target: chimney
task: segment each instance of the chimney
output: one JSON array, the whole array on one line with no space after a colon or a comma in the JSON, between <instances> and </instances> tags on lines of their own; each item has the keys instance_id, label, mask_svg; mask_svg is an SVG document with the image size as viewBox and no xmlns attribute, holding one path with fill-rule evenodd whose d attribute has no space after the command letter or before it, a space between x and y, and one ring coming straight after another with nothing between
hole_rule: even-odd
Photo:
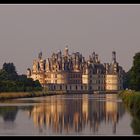
<instances>
[{"instance_id":1,"label":"chimney","mask_svg":"<svg viewBox=\"0 0 140 140\"><path fill-rule=\"evenodd\" d=\"M95 57L95 61L97 64L99 60L98 59L98 54L96 54Z\"/></svg>"},{"instance_id":2,"label":"chimney","mask_svg":"<svg viewBox=\"0 0 140 140\"><path fill-rule=\"evenodd\" d=\"M67 44L64 51L64 55L67 56L68 56L68 46Z\"/></svg>"}]
</instances>

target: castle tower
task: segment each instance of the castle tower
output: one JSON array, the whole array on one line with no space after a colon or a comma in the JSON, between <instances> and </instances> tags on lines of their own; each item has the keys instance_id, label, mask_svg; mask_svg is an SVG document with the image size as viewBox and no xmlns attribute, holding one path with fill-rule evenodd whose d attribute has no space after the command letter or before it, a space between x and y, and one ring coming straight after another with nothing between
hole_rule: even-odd
<instances>
[{"instance_id":1,"label":"castle tower","mask_svg":"<svg viewBox=\"0 0 140 140\"><path fill-rule=\"evenodd\" d=\"M40 69L43 73L45 70L46 61L41 59L39 63L40 65Z\"/></svg>"},{"instance_id":2,"label":"castle tower","mask_svg":"<svg viewBox=\"0 0 140 140\"><path fill-rule=\"evenodd\" d=\"M35 60L33 62L33 73L34 73L38 72L39 68L38 62L39 61Z\"/></svg>"}]
</instances>

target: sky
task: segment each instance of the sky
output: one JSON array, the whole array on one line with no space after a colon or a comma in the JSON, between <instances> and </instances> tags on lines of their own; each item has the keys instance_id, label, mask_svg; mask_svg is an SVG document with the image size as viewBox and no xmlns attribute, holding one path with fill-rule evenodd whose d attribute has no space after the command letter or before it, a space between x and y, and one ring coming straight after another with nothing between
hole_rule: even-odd
<instances>
[{"instance_id":1,"label":"sky","mask_svg":"<svg viewBox=\"0 0 140 140\"><path fill-rule=\"evenodd\" d=\"M140 5L128 4L108 4L110 5L104 4L52 4L15 4L10 5L6 4L1 4L0 7L0 66L1 69L4 62L12 62L14 63L19 74L26 74L27 67L32 68L33 60L37 58L40 51L43 51L43 59L50 57L53 52L57 52L59 50L63 50L68 44L69 52L71 53L79 51L87 58L94 51L98 53L101 63L110 63L112 56L112 51L116 51L116 55L119 65L123 67L126 72L131 68L133 60L135 53L139 52L140 46Z\"/></svg>"}]
</instances>

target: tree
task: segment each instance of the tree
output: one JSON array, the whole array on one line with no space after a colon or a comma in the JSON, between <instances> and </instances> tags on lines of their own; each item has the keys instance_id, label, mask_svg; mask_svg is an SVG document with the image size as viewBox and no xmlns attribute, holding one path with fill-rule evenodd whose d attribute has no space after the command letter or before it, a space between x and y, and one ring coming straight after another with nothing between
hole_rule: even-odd
<instances>
[{"instance_id":1,"label":"tree","mask_svg":"<svg viewBox=\"0 0 140 140\"><path fill-rule=\"evenodd\" d=\"M13 63L5 63L4 62L3 67L2 69L6 71L8 73L12 74L16 74L17 75L16 69Z\"/></svg>"},{"instance_id":2,"label":"tree","mask_svg":"<svg viewBox=\"0 0 140 140\"><path fill-rule=\"evenodd\" d=\"M137 52L133 58L133 64L132 68L128 71L128 82L129 88L134 89L132 90L140 91L140 52L138 52L138 54Z\"/></svg>"},{"instance_id":3,"label":"tree","mask_svg":"<svg viewBox=\"0 0 140 140\"><path fill-rule=\"evenodd\" d=\"M0 70L0 81L4 80L8 80L8 74L5 70L1 69L3 70Z\"/></svg>"},{"instance_id":4,"label":"tree","mask_svg":"<svg viewBox=\"0 0 140 140\"><path fill-rule=\"evenodd\" d=\"M13 63L4 63L3 66L2 70L6 71L8 75L8 79L11 80L16 80L18 75L16 71L16 68Z\"/></svg>"},{"instance_id":5,"label":"tree","mask_svg":"<svg viewBox=\"0 0 140 140\"><path fill-rule=\"evenodd\" d=\"M29 78L28 79L26 75L18 75L16 71L16 68L13 63L5 63L4 62L3 67L0 71L0 92L9 92L14 91L12 92L17 91L29 91L38 90L42 90L41 83L40 85L39 81L33 81L33 79Z\"/></svg>"},{"instance_id":6,"label":"tree","mask_svg":"<svg viewBox=\"0 0 140 140\"><path fill-rule=\"evenodd\" d=\"M8 121L13 122L16 118L17 113L18 111L18 107L12 106L8 107L10 106L7 106L3 108L0 108L0 116L2 116L4 121Z\"/></svg>"}]
</instances>

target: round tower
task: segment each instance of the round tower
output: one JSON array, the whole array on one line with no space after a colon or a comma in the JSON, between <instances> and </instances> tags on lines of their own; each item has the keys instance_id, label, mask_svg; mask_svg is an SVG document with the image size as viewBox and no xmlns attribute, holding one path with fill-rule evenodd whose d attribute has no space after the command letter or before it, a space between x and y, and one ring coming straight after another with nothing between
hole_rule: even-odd
<instances>
[{"instance_id":1,"label":"round tower","mask_svg":"<svg viewBox=\"0 0 140 140\"><path fill-rule=\"evenodd\" d=\"M30 78L31 76L31 69L29 67L27 70L27 78Z\"/></svg>"}]
</instances>

